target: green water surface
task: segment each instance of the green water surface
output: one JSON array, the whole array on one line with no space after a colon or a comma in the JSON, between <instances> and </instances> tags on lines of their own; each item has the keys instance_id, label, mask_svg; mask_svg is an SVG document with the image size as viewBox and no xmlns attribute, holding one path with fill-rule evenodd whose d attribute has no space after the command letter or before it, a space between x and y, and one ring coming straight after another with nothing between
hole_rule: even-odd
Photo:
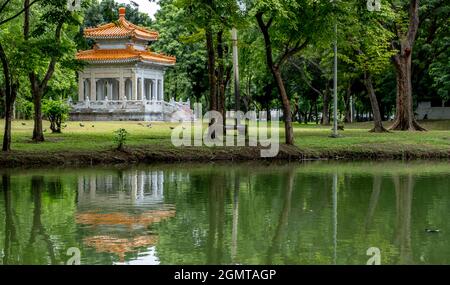
<instances>
[{"instance_id":1,"label":"green water surface","mask_svg":"<svg viewBox=\"0 0 450 285\"><path fill-rule=\"evenodd\" d=\"M381 264L450 264L450 168L448 162L345 162L312 162L300 164L189 164L142 166L130 168L104 168L25 170L21 169L0 171L0 264L65 264L74 260L71 248L79 249L82 264L252 264L366 264L370 257L366 251L373 246L381 252ZM428 233L425 229L438 229L440 233Z\"/></svg>"}]
</instances>

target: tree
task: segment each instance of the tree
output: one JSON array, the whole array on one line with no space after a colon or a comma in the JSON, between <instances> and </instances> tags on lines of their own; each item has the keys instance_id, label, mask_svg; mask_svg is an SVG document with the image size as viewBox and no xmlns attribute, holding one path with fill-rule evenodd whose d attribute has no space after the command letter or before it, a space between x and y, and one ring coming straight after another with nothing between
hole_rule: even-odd
<instances>
[{"instance_id":1,"label":"tree","mask_svg":"<svg viewBox=\"0 0 450 285\"><path fill-rule=\"evenodd\" d=\"M150 27L153 25L153 21L147 13L143 13L139 11L139 6L135 2L131 1L131 4L120 4L113 0L103 0L99 2L98 0L94 0L85 10L84 15L84 27L93 27L97 26L101 24L115 22L118 18L118 13L119 7L126 7L126 18L131 22L139 26Z\"/></svg>"},{"instance_id":2,"label":"tree","mask_svg":"<svg viewBox=\"0 0 450 285\"><path fill-rule=\"evenodd\" d=\"M176 4L176 0L163 0L159 2L161 9L155 14L156 20L153 27L159 32L160 36L159 40L152 45L152 49L159 52L176 56L178 62L174 67L167 70L165 78L165 88L167 93L171 94L175 100L192 98L192 101L200 103L205 94L208 90L208 80L206 50L204 39L204 34L193 28L185 9Z\"/></svg>"},{"instance_id":3,"label":"tree","mask_svg":"<svg viewBox=\"0 0 450 285\"><path fill-rule=\"evenodd\" d=\"M42 1L40 0L33 0L26 5L20 10L19 11L15 11L13 15L8 15L6 19L1 19L0 22L0 26L1 26L15 19L23 14L26 10L39 1ZM4 12L8 9L6 8L10 8L11 0L5 0L1 6L0 7L0 15L5 14Z\"/></svg>"},{"instance_id":4,"label":"tree","mask_svg":"<svg viewBox=\"0 0 450 285\"><path fill-rule=\"evenodd\" d=\"M370 13L366 11L366 5L348 7L348 15L345 19L347 25L344 25L346 41L342 41L341 50L345 51L341 56L345 62L354 68L356 76L361 77L367 92L369 98L373 116L374 126L371 132L384 132L388 131L384 127L379 104L374 85L374 76L378 76L385 72L390 63L390 59L395 53L390 50L390 42L394 35L386 30L376 21L379 16L377 13ZM358 24L350 24L355 22Z\"/></svg>"},{"instance_id":5,"label":"tree","mask_svg":"<svg viewBox=\"0 0 450 285\"><path fill-rule=\"evenodd\" d=\"M0 60L2 68L3 80L4 88L0 88L0 98L4 98L5 108L5 123L2 150L6 152L11 150L11 128L13 113L13 107L16 100L19 87L20 67L23 57L20 53L20 49L18 48L21 44L21 40L17 32L17 17L23 13L23 9L15 3L10 3L10 1L6 1L0 8L0 12L2 15L6 15L6 19L0 22L0 27L1 31L0 36ZM36 2L35 0L28 5L30 6Z\"/></svg>"},{"instance_id":6,"label":"tree","mask_svg":"<svg viewBox=\"0 0 450 285\"><path fill-rule=\"evenodd\" d=\"M61 133L62 128L62 124L66 121L69 115L70 108L68 104L63 100L43 100L43 114L47 117L51 124L50 127L53 133Z\"/></svg>"},{"instance_id":7,"label":"tree","mask_svg":"<svg viewBox=\"0 0 450 285\"><path fill-rule=\"evenodd\" d=\"M421 20L419 24L419 29L412 57L412 84L414 92L418 100L431 101L446 101L450 100L450 27L449 23L450 15L450 6L443 0L427 0L420 10L420 14Z\"/></svg>"},{"instance_id":8,"label":"tree","mask_svg":"<svg viewBox=\"0 0 450 285\"><path fill-rule=\"evenodd\" d=\"M51 0L43 2L40 7L39 23L35 25L31 26L31 10L29 7L30 0L25 0L24 3L25 10L24 15L23 34L25 40L29 46L28 52L30 61L29 66L30 71L28 75L30 83L32 96L34 107L34 127L32 139L36 142L40 142L44 141L42 121L42 98L47 90L49 82L55 72L55 68L58 62L62 58L65 53L69 53L74 51L74 42L64 36L64 25L80 25L80 21L75 14L67 10L67 1L63 0ZM46 68L41 67L46 65Z\"/></svg>"},{"instance_id":9,"label":"tree","mask_svg":"<svg viewBox=\"0 0 450 285\"><path fill-rule=\"evenodd\" d=\"M2 64L5 85L5 89L0 89L0 98L5 98L5 126L4 133L2 151L6 152L11 150L11 125L13 113L13 106L17 96L18 83L11 72L9 62L5 51L2 44L0 44L0 60Z\"/></svg>"},{"instance_id":10,"label":"tree","mask_svg":"<svg viewBox=\"0 0 450 285\"><path fill-rule=\"evenodd\" d=\"M290 100L288 96L282 75L282 69L287 60L301 51L316 39L315 32L326 33L321 36L326 36L327 15L331 11L330 7L330 3L321 2L297 1L286 1L269 0L265 1L256 1L253 8L257 22L263 36L264 40L266 55L266 63L274 79L279 93L283 108L285 127L285 142L289 145L294 145L294 139Z\"/></svg>"},{"instance_id":11,"label":"tree","mask_svg":"<svg viewBox=\"0 0 450 285\"><path fill-rule=\"evenodd\" d=\"M396 33L396 37L392 43L392 46L397 50L397 54L393 56L393 61L396 72L397 91L396 106L396 113L394 122L390 129L395 130L424 131L425 129L419 125L415 118L413 107L412 72L411 68L412 58L412 54L415 41L419 26L419 0L409 0L409 6L408 10L409 18L409 22L406 28L394 22L394 29ZM398 10L404 7L399 7L395 4L390 5L394 12L401 14L402 13Z\"/></svg>"}]
</instances>

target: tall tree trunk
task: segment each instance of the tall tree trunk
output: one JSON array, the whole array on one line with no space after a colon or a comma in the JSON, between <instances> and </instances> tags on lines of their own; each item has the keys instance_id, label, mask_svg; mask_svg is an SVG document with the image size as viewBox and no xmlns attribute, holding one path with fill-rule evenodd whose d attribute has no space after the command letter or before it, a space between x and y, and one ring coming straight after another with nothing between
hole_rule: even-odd
<instances>
[{"instance_id":1,"label":"tall tree trunk","mask_svg":"<svg viewBox=\"0 0 450 285\"><path fill-rule=\"evenodd\" d=\"M316 125L320 124L319 123L319 119L318 110L317 97L314 102L314 106L315 120Z\"/></svg>"},{"instance_id":2,"label":"tall tree trunk","mask_svg":"<svg viewBox=\"0 0 450 285\"><path fill-rule=\"evenodd\" d=\"M323 104L322 115L322 119L321 121L322 125L329 125L330 123L330 119L329 112L330 114L329 101L330 101L329 90L325 90L323 93Z\"/></svg>"},{"instance_id":3,"label":"tall tree trunk","mask_svg":"<svg viewBox=\"0 0 450 285\"><path fill-rule=\"evenodd\" d=\"M208 26L206 29L206 40L208 59L208 65L209 87L209 95L210 111L218 111L217 100L217 88L216 83L217 81L215 71L215 54L213 36L212 27ZM214 119L210 119L209 125L211 126L216 123ZM211 133L211 138L216 138L216 133Z\"/></svg>"},{"instance_id":4,"label":"tall tree trunk","mask_svg":"<svg viewBox=\"0 0 450 285\"><path fill-rule=\"evenodd\" d=\"M306 41L302 46L298 45L295 48L285 52L280 58L281 59L279 62L275 63L273 59L273 55L271 39L269 33L269 29L273 21L273 18L270 19L267 24L264 23L263 18L263 12L258 12L256 15L257 21L264 38L265 45L266 61L268 67L272 74L274 78L280 95L283 108L284 115L285 131L285 143L289 145L294 145L294 135L292 123L292 116L291 112L290 101L288 97L282 77L280 68L283 62L283 60L294 54L303 48L306 44Z\"/></svg>"},{"instance_id":5,"label":"tall tree trunk","mask_svg":"<svg viewBox=\"0 0 450 285\"><path fill-rule=\"evenodd\" d=\"M4 78L5 90L1 90L0 92L2 96L0 96L5 98L5 124L2 151L7 152L11 151L11 128L13 113L13 108L17 95L17 83L14 83L11 72L9 67L9 63L5 52L2 45L0 43L0 59L2 66Z\"/></svg>"},{"instance_id":6,"label":"tall tree trunk","mask_svg":"<svg viewBox=\"0 0 450 285\"><path fill-rule=\"evenodd\" d=\"M296 99L295 97L294 114L294 120L296 116L296 118L298 123L301 124L302 122L302 114L300 108L300 99L297 97Z\"/></svg>"},{"instance_id":7,"label":"tall tree trunk","mask_svg":"<svg viewBox=\"0 0 450 285\"><path fill-rule=\"evenodd\" d=\"M225 85L226 77L225 79L226 73L225 75L224 60L224 49L223 44L224 46L223 37L223 30L220 30L217 34L217 48L218 66L217 73L218 81L217 79L219 95L218 98L218 110L222 115L223 120L222 124L224 128L224 132L225 130L226 121L225 106Z\"/></svg>"},{"instance_id":8,"label":"tall tree trunk","mask_svg":"<svg viewBox=\"0 0 450 285\"><path fill-rule=\"evenodd\" d=\"M353 106L351 101L352 95L352 83L350 80L347 87L347 90L345 100L345 122L348 123L352 123L353 121L352 114L352 110Z\"/></svg>"},{"instance_id":9,"label":"tall tree trunk","mask_svg":"<svg viewBox=\"0 0 450 285\"><path fill-rule=\"evenodd\" d=\"M33 135L32 140L35 142L43 142L45 139L43 133L42 111L42 103L41 105L42 96L40 92L34 91L33 94L34 115L34 124Z\"/></svg>"},{"instance_id":10,"label":"tall tree trunk","mask_svg":"<svg viewBox=\"0 0 450 285\"><path fill-rule=\"evenodd\" d=\"M374 124L374 128L370 131L376 133L387 132L387 130L383 127L382 118L381 116L378 102L374 89L371 75L367 72L365 72L364 76L365 82L364 82L367 89L371 104L373 117Z\"/></svg>"},{"instance_id":11,"label":"tall tree trunk","mask_svg":"<svg viewBox=\"0 0 450 285\"><path fill-rule=\"evenodd\" d=\"M418 124L416 120L414 115L413 104L412 92L411 73L411 51L406 51L402 57L402 55L396 56L395 63L396 77L397 87L396 110L395 120L393 124L390 129L394 130L425 131L425 129Z\"/></svg>"},{"instance_id":12,"label":"tall tree trunk","mask_svg":"<svg viewBox=\"0 0 450 285\"><path fill-rule=\"evenodd\" d=\"M211 25L206 28L206 43L208 59L208 66L209 88L210 86L209 95L210 107L210 111L217 111L217 96L216 85L215 64L216 64L215 55L213 35L212 29Z\"/></svg>"},{"instance_id":13,"label":"tall tree trunk","mask_svg":"<svg viewBox=\"0 0 450 285\"><path fill-rule=\"evenodd\" d=\"M409 14L410 18L409 23L408 33L405 35L398 33L397 36L400 42L400 51L393 59L396 72L397 89L396 110L395 120L390 129L395 130L424 131L426 130L419 125L415 118L413 108L411 73L411 62L412 52L419 24L419 0L410 0L410 5Z\"/></svg>"},{"instance_id":14,"label":"tall tree trunk","mask_svg":"<svg viewBox=\"0 0 450 285\"><path fill-rule=\"evenodd\" d=\"M12 138L11 134L12 126L13 108L12 106L13 104L14 103L10 102L15 100L16 95L10 94L6 95L5 93L5 125L2 150L5 152L9 152L11 149L11 138ZM12 89L11 93L15 93L17 91L13 90Z\"/></svg>"},{"instance_id":15,"label":"tall tree trunk","mask_svg":"<svg viewBox=\"0 0 450 285\"><path fill-rule=\"evenodd\" d=\"M48 65L46 73L42 80L39 79L37 74L33 72L29 72L29 78L31 86L31 91L33 100L35 116L34 114L34 125L33 136L32 138L34 142L44 142L44 137L42 123L42 110L41 101L44 94L47 88L49 80L50 80L54 73L57 61L59 56L56 54L52 56ZM24 0L24 22L23 29L24 37L25 41L28 41L30 37L30 0ZM56 45L60 44L64 20L61 20L56 26L55 32L55 36L54 40Z\"/></svg>"},{"instance_id":16,"label":"tall tree trunk","mask_svg":"<svg viewBox=\"0 0 450 285\"><path fill-rule=\"evenodd\" d=\"M292 122L292 116L290 104L290 101L287 95L287 94L281 74L281 72L278 67L273 67L272 69L272 73L274 77L277 84L278 90L281 97L282 104L283 108L285 128L285 143L289 145L293 145L294 143L294 138Z\"/></svg>"}]
</instances>

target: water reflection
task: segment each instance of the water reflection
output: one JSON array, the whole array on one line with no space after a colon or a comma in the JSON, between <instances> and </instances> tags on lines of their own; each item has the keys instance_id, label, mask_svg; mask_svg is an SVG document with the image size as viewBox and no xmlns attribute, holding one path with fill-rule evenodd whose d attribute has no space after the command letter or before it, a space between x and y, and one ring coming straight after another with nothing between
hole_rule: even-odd
<instances>
[{"instance_id":1,"label":"water reflection","mask_svg":"<svg viewBox=\"0 0 450 285\"><path fill-rule=\"evenodd\" d=\"M76 224L81 227L86 227L88 234L83 239L83 244L90 248L94 248L97 253L106 253L115 255L119 258L118 263L125 263L127 254L139 253L140 249L152 248L158 243L158 235L151 230L151 226L164 220L175 217L176 213L175 206L164 203L164 173L160 171L134 171L121 171L114 175L98 175L94 174L78 176L78 183ZM158 260L153 257L154 263Z\"/></svg>"},{"instance_id":2,"label":"water reflection","mask_svg":"<svg viewBox=\"0 0 450 285\"><path fill-rule=\"evenodd\" d=\"M15 224L13 218L13 212L11 194L11 184L9 175L4 174L2 177L2 189L4 196L4 202L3 200L5 210L4 211L5 220L4 235L4 248L2 253L3 257L3 264L10 264L10 258L12 254L12 243L17 241L16 236L16 231Z\"/></svg>"},{"instance_id":3,"label":"water reflection","mask_svg":"<svg viewBox=\"0 0 450 285\"><path fill-rule=\"evenodd\" d=\"M445 164L437 164L425 175L421 164L404 167L394 164L365 165L339 164L320 164L277 166L182 166L142 167L133 169L42 171L2 172L0 202L0 247L1 264L63 264L69 258L66 254L68 247L79 247L82 253L82 264L365 264L368 258L365 254L368 247L378 247L382 250L382 264L408 264L427 263L450 264L450 241L445 234L450 228L446 221L450 204L450 173ZM429 225L440 227L442 234L431 235L423 230Z\"/></svg>"}]
</instances>

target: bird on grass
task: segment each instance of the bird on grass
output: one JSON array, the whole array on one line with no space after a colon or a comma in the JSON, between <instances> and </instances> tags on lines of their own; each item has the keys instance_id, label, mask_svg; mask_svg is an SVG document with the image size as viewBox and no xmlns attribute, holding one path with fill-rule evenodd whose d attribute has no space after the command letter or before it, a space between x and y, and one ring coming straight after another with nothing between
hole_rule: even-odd
<instances>
[{"instance_id":1,"label":"bird on grass","mask_svg":"<svg viewBox=\"0 0 450 285\"><path fill-rule=\"evenodd\" d=\"M80 127L84 128L86 126L84 124L80 123L80 125L79 123Z\"/></svg>"},{"instance_id":2,"label":"bird on grass","mask_svg":"<svg viewBox=\"0 0 450 285\"><path fill-rule=\"evenodd\" d=\"M95 128L95 125L92 125L92 128Z\"/></svg>"},{"instance_id":3,"label":"bird on grass","mask_svg":"<svg viewBox=\"0 0 450 285\"><path fill-rule=\"evenodd\" d=\"M152 128L152 126L153 125L149 124L145 127Z\"/></svg>"},{"instance_id":4,"label":"bird on grass","mask_svg":"<svg viewBox=\"0 0 450 285\"><path fill-rule=\"evenodd\" d=\"M438 229L426 229L424 230L428 233L440 233L440 230Z\"/></svg>"},{"instance_id":5,"label":"bird on grass","mask_svg":"<svg viewBox=\"0 0 450 285\"><path fill-rule=\"evenodd\" d=\"M174 127L170 127L171 130L174 130L176 128Z\"/></svg>"},{"instance_id":6,"label":"bird on grass","mask_svg":"<svg viewBox=\"0 0 450 285\"><path fill-rule=\"evenodd\" d=\"M26 123L22 123L22 126L26 126Z\"/></svg>"}]
</instances>

